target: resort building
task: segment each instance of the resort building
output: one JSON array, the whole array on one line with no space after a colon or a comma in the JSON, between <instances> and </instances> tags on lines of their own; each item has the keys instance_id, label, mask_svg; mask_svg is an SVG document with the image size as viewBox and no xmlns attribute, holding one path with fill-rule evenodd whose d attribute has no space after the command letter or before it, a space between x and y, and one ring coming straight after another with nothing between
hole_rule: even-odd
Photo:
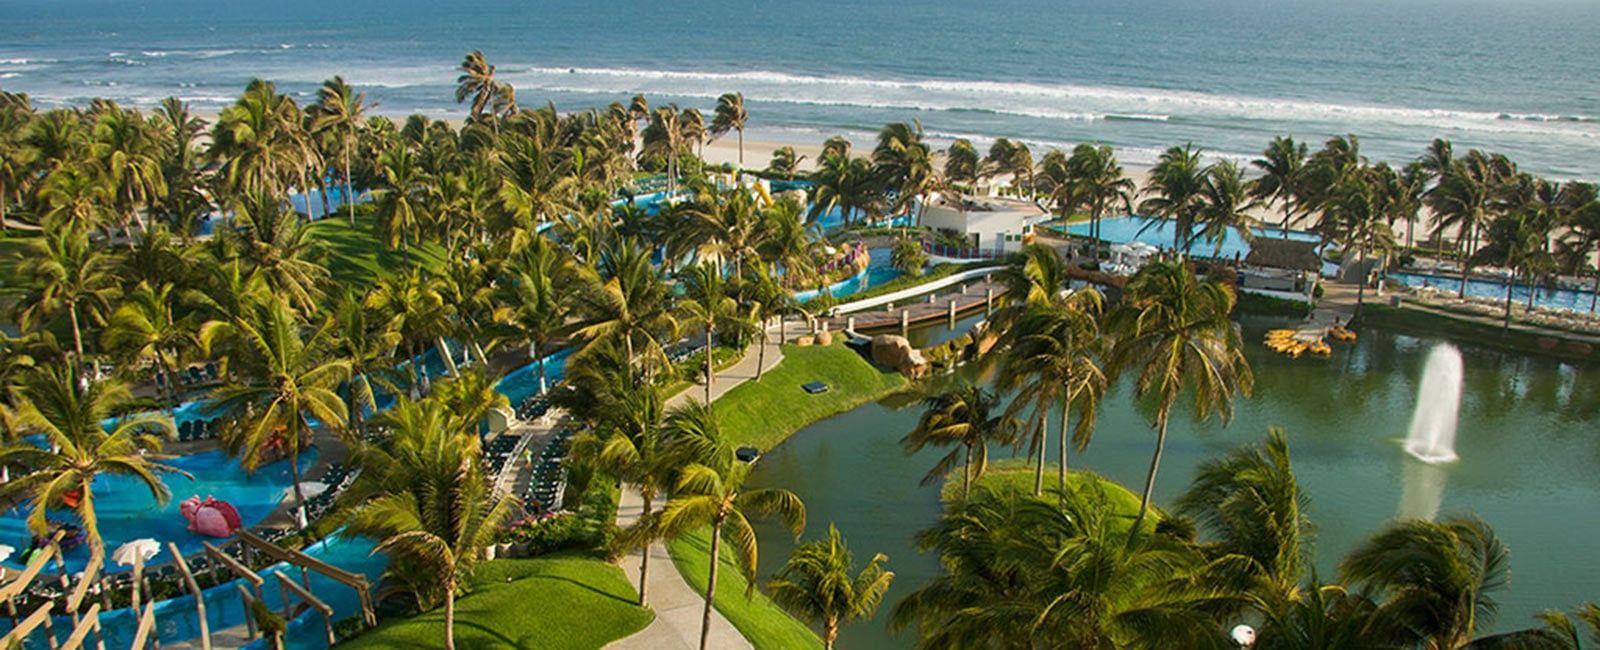
<instances>
[{"instance_id":1,"label":"resort building","mask_svg":"<svg viewBox=\"0 0 1600 650\"><path fill-rule=\"evenodd\" d=\"M1322 260L1316 249L1318 242L1264 237L1257 237L1251 244L1251 248L1239 273L1241 288L1266 293L1286 293L1303 295L1310 299L1322 268Z\"/></svg>"},{"instance_id":2,"label":"resort building","mask_svg":"<svg viewBox=\"0 0 1600 650\"><path fill-rule=\"evenodd\" d=\"M1051 216L1047 211L1032 202L1010 198L963 196L958 205L939 195L925 205L921 220L922 225L936 229L952 231L967 238L971 249L1001 254L1018 250L1034 240L1034 225L1050 220Z\"/></svg>"}]
</instances>

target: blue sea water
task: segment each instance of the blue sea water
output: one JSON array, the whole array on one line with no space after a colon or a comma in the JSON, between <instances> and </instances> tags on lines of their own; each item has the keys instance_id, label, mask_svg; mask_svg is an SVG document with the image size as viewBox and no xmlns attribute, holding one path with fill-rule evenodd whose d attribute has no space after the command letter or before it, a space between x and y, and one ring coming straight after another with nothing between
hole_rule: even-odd
<instances>
[{"instance_id":1,"label":"blue sea water","mask_svg":"<svg viewBox=\"0 0 1600 650\"><path fill-rule=\"evenodd\" d=\"M229 103L252 77L263 77L307 102L322 81L338 73L364 90L382 113L463 116L466 109L452 100L457 65L467 50L481 48L524 106L552 102L561 110L582 110L645 93L653 103L673 102L709 111L721 92L743 91L752 117L749 137L814 141L842 132L862 146L884 122L918 119L937 141L970 136L982 147L998 136L1017 137L1042 149L1092 141L1115 145L1126 163L1149 163L1165 147L1190 141L1216 155L1249 158L1279 133L1316 144L1336 134L1357 134L1372 159L1410 160L1435 137L1508 154L1528 171L1556 178L1600 179L1600 97L1592 71L1600 56L1600 4L1589 0L1198 0L919 0L914 2L693 0L668 4L644 0L450 3L398 0L240 2L233 0L0 0L0 88L32 94L39 105L82 104L97 96L147 106L170 94L211 112Z\"/></svg>"}]
</instances>

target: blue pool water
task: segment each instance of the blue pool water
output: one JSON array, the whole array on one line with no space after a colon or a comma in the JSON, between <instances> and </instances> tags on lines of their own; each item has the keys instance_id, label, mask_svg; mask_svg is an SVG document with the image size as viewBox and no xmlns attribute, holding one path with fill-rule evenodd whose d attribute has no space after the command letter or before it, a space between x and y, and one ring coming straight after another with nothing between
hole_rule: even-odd
<instances>
[{"instance_id":1,"label":"blue pool water","mask_svg":"<svg viewBox=\"0 0 1600 650\"><path fill-rule=\"evenodd\" d=\"M505 375L495 386L496 391L506 396L514 409L525 400L538 392L540 384L539 377L539 363L533 362ZM569 348L558 351L545 357L545 372L547 384L551 385L563 378L567 360L573 351Z\"/></svg>"},{"instance_id":2,"label":"blue pool water","mask_svg":"<svg viewBox=\"0 0 1600 650\"><path fill-rule=\"evenodd\" d=\"M1547 289L1542 287L1537 289L1533 299L1536 306L1555 309L1567 309L1587 313L1593 303L1593 295L1591 291L1564 289ZM1449 276L1414 273L1390 273L1385 276L1412 287L1429 286L1451 292L1457 291L1460 286L1459 276ZM1505 300L1505 281L1469 278L1466 291L1467 296L1497 300ZM1512 288L1513 300L1519 305L1526 305L1528 297L1528 287L1522 282Z\"/></svg>"},{"instance_id":3,"label":"blue pool water","mask_svg":"<svg viewBox=\"0 0 1600 650\"><path fill-rule=\"evenodd\" d=\"M334 537L304 549L307 554L351 572L364 575L375 586L387 563L387 555L371 553L376 544L361 538L343 539ZM200 634L194 596L187 595L162 601L156 605L156 633L162 643L173 643L197 638ZM235 580L203 590L209 629L215 632L245 623L245 613L237 588L243 581ZM359 597L354 589L312 572L310 590L332 608L335 622L359 613ZM327 647L321 614L309 611L292 621L286 641L288 647L297 650L320 650ZM107 648L130 648L138 620L131 609L123 608L101 613L102 632ZM280 563L259 572L266 580L262 587L262 601L281 615L283 602L278 579L272 575L278 571L299 583L301 574L298 568ZM73 625L71 617L57 616L53 622L59 638L64 638ZM37 630L29 639L28 647L45 647L42 630ZM10 621L0 622L0 629L10 629Z\"/></svg>"},{"instance_id":4,"label":"blue pool water","mask_svg":"<svg viewBox=\"0 0 1600 650\"><path fill-rule=\"evenodd\" d=\"M1137 241L1159 247L1171 247L1174 234L1168 222L1152 222L1136 216L1126 216L1100 220L1100 239L1114 243ZM1194 255L1230 258L1236 255L1242 257L1249 253L1249 244L1240 240L1236 235L1231 233L1223 238L1219 253L1215 245L1196 240L1191 250ZM1091 223L1085 222L1068 225L1068 232L1073 235L1086 236L1090 235ZM1289 239L1303 241L1319 241L1318 236L1310 233L1290 230ZM1282 237L1282 228L1256 228L1257 237Z\"/></svg>"},{"instance_id":5,"label":"blue pool water","mask_svg":"<svg viewBox=\"0 0 1600 650\"><path fill-rule=\"evenodd\" d=\"M870 262L863 272L829 286L827 289L834 298L841 298L886 283L903 274L891 266L891 249L883 248L870 249ZM815 299L820 293L817 289L794 292L794 299L798 302L805 302Z\"/></svg>"},{"instance_id":6,"label":"blue pool water","mask_svg":"<svg viewBox=\"0 0 1600 650\"><path fill-rule=\"evenodd\" d=\"M245 526L251 527L263 520L281 501L292 483L287 460L262 466L252 475L246 475L236 460L229 460L221 450L170 459L167 464L192 475L193 479L177 474L165 475L165 481L172 493L172 499L164 506L158 506L147 489L134 478L101 474L92 485L101 534L108 552L133 539L153 538L163 543L175 542L186 555L202 551L201 541L209 539L186 530L187 521L180 514L179 503L190 496L211 497L234 504ZM8 567L23 568L20 551L28 546L31 536L26 527L27 507L17 507L0 514L0 542L16 547L20 553L5 561ZM68 573L82 570L90 555L85 544L64 553ZM300 455L301 471L310 467L318 456L313 447ZM63 510L50 513L52 521L77 521L70 511ZM163 562L172 559L164 552L154 562Z\"/></svg>"}]
</instances>

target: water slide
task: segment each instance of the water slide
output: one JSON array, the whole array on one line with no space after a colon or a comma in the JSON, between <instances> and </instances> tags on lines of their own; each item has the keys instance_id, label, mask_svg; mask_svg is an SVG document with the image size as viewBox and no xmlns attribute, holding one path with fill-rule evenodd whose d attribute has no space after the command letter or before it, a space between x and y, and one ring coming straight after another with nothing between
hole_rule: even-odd
<instances>
[{"instance_id":1,"label":"water slide","mask_svg":"<svg viewBox=\"0 0 1600 650\"><path fill-rule=\"evenodd\" d=\"M770 208L774 203L774 201L764 184L758 180L752 183L756 191L762 200L765 207Z\"/></svg>"}]
</instances>

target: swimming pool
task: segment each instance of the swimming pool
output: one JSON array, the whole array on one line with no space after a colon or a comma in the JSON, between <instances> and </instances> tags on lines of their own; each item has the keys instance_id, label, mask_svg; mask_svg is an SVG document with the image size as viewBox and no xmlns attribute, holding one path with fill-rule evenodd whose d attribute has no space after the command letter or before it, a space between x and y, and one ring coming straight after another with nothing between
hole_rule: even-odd
<instances>
[{"instance_id":1,"label":"swimming pool","mask_svg":"<svg viewBox=\"0 0 1600 650\"><path fill-rule=\"evenodd\" d=\"M146 487L134 478L117 475L98 475L92 485L100 531L108 553L128 541L150 537L162 543L175 542L186 555L202 551L201 542L210 539L186 530L187 522L179 512L179 503L190 496L213 497L235 505L245 527L253 527L268 516L284 498L292 482L287 460L262 466L252 475L247 475L236 460L228 459L222 450L172 458L167 464L192 475L193 479L177 474L168 474L163 477L172 494L171 500L164 506L158 506ZM30 507L24 505L9 509L0 516L0 543L9 544L20 550L27 547L32 536L25 525ZM89 558L88 545L84 544L63 553L68 572L82 571ZM314 447L301 453L299 461L302 472L315 463L318 453ZM53 521L77 521L69 510L52 510L49 517ZM25 566L18 553L4 562L6 566L20 569ZM165 562L171 559L165 552L153 562ZM112 563L107 570L114 572L122 568Z\"/></svg>"},{"instance_id":2,"label":"swimming pool","mask_svg":"<svg viewBox=\"0 0 1600 650\"><path fill-rule=\"evenodd\" d=\"M495 384L495 390L508 398L512 407L516 408L529 397L538 393L540 387L538 362L533 362L507 374ZM572 348L567 348L545 356L545 372L548 385L552 385L563 378L567 360L572 355Z\"/></svg>"},{"instance_id":3,"label":"swimming pool","mask_svg":"<svg viewBox=\"0 0 1600 650\"><path fill-rule=\"evenodd\" d=\"M1154 221L1135 216L1106 218L1100 221L1100 239L1114 243L1127 243L1131 241L1140 241L1154 246L1171 247L1173 238L1173 231L1170 223L1163 221ZM1249 245L1231 232L1222 239L1220 253L1215 245L1197 240L1190 250L1195 255L1231 258L1236 255L1242 257L1249 253ZM1092 223L1088 222L1070 224L1067 231L1073 235L1089 237ZM1292 230L1288 233L1290 240L1320 242L1319 236L1307 232ZM1283 228L1255 228L1258 237L1283 237Z\"/></svg>"},{"instance_id":4,"label":"swimming pool","mask_svg":"<svg viewBox=\"0 0 1600 650\"><path fill-rule=\"evenodd\" d=\"M900 276L902 272L893 268L890 249L886 248L869 249L870 259L866 269L854 276L830 285L827 289L832 297L841 298L888 282ZM793 293L795 301L803 303L817 298L820 294L819 290L811 289Z\"/></svg>"},{"instance_id":5,"label":"swimming pool","mask_svg":"<svg viewBox=\"0 0 1600 650\"><path fill-rule=\"evenodd\" d=\"M1566 289L1549 289L1537 287L1534 296L1534 304L1539 307L1555 309L1569 309L1574 311L1588 313L1594 300L1593 291ZM1457 292L1460 287L1460 277L1417 273L1396 272L1386 274L1386 278L1393 279L1411 287L1431 287L1450 292ZM1503 301L1505 297L1505 281L1469 278L1466 290L1467 296ZM1519 282L1512 289L1513 301L1520 306L1527 303L1529 289L1525 283Z\"/></svg>"}]
</instances>

